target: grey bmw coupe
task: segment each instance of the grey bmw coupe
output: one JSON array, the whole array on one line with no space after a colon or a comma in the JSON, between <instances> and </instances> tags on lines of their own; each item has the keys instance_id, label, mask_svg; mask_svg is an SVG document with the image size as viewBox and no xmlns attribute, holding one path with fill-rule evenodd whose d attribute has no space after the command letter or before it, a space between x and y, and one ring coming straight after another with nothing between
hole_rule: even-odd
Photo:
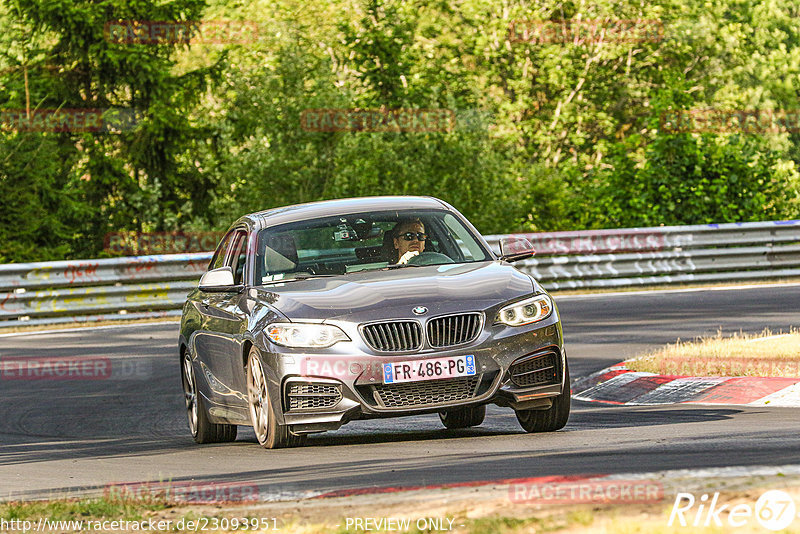
<instances>
[{"instance_id":1,"label":"grey bmw coupe","mask_svg":"<svg viewBox=\"0 0 800 534\"><path fill-rule=\"evenodd\" d=\"M190 430L197 443L233 441L239 425L252 425L259 443L267 449L298 445L306 434L336 429L352 420L438 412L444 426L453 430L482 424L487 403L512 408L527 432L555 431L566 425L570 410L570 383L559 315L551 296L531 277L509 264L534 254L527 240L505 240L498 257L472 225L451 205L431 197L371 197L326 201L278 208L247 215L238 220L222 239L197 289L189 294L183 309L179 341L182 381Z\"/></svg>"}]
</instances>

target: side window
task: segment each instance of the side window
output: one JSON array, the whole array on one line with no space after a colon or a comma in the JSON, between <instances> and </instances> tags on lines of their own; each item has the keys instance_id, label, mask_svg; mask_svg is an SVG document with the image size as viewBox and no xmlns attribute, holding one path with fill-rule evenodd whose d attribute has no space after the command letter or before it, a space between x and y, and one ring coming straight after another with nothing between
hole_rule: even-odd
<instances>
[{"instance_id":1,"label":"side window","mask_svg":"<svg viewBox=\"0 0 800 534\"><path fill-rule=\"evenodd\" d=\"M247 260L246 256L247 248L247 233L243 230L238 230L235 234L233 245L227 264L231 267L234 274L234 284L239 285L243 283L244 277L244 271Z\"/></svg>"},{"instance_id":2,"label":"side window","mask_svg":"<svg viewBox=\"0 0 800 534\"><path fill-rule=\"evenodd\" d=\"M481 258L485 256L480 247L462 224L452 215L448 213L444 216L443 220L466 261L473 261L477 258Z\"/></svg>"},{"instance_id":3,"label":"side window","mask_svg":"<svg viewBox=\"0 0 800 534\"><path fill-rule=\"evenodd\" d=\"M217 269L225 265L225 261L226 253L232 240L235 235L235 232L230 232L224 237L220 243L217 248L214 256L209 266L209 270Z\"/></svg>"}]
</instances>

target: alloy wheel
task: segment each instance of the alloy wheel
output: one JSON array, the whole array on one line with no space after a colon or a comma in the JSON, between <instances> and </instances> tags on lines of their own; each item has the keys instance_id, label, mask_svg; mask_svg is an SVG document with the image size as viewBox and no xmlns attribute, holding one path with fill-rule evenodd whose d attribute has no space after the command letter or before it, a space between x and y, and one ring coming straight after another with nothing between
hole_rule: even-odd
<instances>
[{"instance_id":1,"label":"alloy wheel","mask_svg":"<svg viewBox=\"0 0 800 534\"><path fill-rule=\"evenodd\" d=\"M248 394L251 419L253 427L259 442L263 444L267 439L269 420L269 401L267 395L267 386L266 381L261 363L258 357L251 353L248 364Z\"/></svg>"},{"instance_id":2,"label":"alloy wheel","mask_svg":"<svg viewBox=\"0 0 800 534\"><path fill-rule=\"evenodd\" d=\"M197 398L195 377L190 355L186 353L183 359L183 373L184 397L190 429L193 436L197 436L198 426L198 407Z\"/></svg>"}]
</instances>

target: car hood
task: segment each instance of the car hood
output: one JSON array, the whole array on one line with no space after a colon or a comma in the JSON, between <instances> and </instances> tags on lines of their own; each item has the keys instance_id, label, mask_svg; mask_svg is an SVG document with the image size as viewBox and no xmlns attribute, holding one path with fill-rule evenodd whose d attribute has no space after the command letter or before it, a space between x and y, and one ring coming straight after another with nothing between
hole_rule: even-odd
<instances>
[{"instance_id":1,"label":"car hood","mask_svg":"<svg viewBox=\"0 0 800 534\"><path fill-rule=\"evenodd\" d=\"M291 320L344 320L358 322L396 318L413 317L412 309L418 306L428 307L427 316L463 311L482 310L531 293L534 289L532 279L508 264L494 261L488 262L411 267L387 271L369 271L334 277L325 277L266 285L255 289L255 298L275 308Z\"/></svg>"}]
</instances>

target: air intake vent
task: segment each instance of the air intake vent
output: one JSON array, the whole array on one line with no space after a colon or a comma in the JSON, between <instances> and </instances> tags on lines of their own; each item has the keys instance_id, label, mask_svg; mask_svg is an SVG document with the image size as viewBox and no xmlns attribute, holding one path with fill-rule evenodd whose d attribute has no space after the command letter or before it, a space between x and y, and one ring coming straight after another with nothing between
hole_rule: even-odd
<instances>
[{"instance_id":1,"label":"air intake vent","mask_svg":"<svg viewBox=\"0 0 800 534\"><path fill-rule=\"evenodd\" d=\"M552 352L548 352L543 354L523 359L517 363L513 363L510 367L510 373L512 381L518 386L523 387L553 384L560 382L559 364L560 359L556 353Z\"/></svg>"},{"instance_id":2,"label":"air intake vent","mask_svg":"<svg viewBox=\"0 0 800 534\"><path fill-rule=\"evenodd\" d=\"M473 398L476 394L477 387L481 379L480 375L467 377L396 384L380 384L374 386L380 405L387 408L416 407L461 401Z\"/></svg>"},{"instance_id":3,"label":"air intake vent","mask_svg":"<svg viewBox=\"0 0 800 534\"><path fill-rule=\"evenodd\" d=\"M422 343L421 327L416 321L395 321L393 322L376 323L367 325L362 328L362 333L365 340L369 346L378 351L387 352L399 352L416 350L420 348Z\"/></svg>"},{"instance_id":4,"label":"air intake vent","mask_svg":"<svg viewBox=\"0 0 800 534\"><path fill-rule=\"evenodd\" d=\"M428 341L432 347L439 348L462 344L472 341L479 335L481 326L481 313L469 313L435 318L429 321L427 327L427 331Z\"/></svg>"},{"instance_id":5,"label":"air intake vent","mask_svg":"<svg viewBox=\"0 0 800 534\"><path fill-rule=\"evenodd\" d=\"M338 404L342 397L339 387L333 384L295 383L289 383L287 390L287 395L289 410L298 410L330 408Z\"/></svg>"}]
</instances>

